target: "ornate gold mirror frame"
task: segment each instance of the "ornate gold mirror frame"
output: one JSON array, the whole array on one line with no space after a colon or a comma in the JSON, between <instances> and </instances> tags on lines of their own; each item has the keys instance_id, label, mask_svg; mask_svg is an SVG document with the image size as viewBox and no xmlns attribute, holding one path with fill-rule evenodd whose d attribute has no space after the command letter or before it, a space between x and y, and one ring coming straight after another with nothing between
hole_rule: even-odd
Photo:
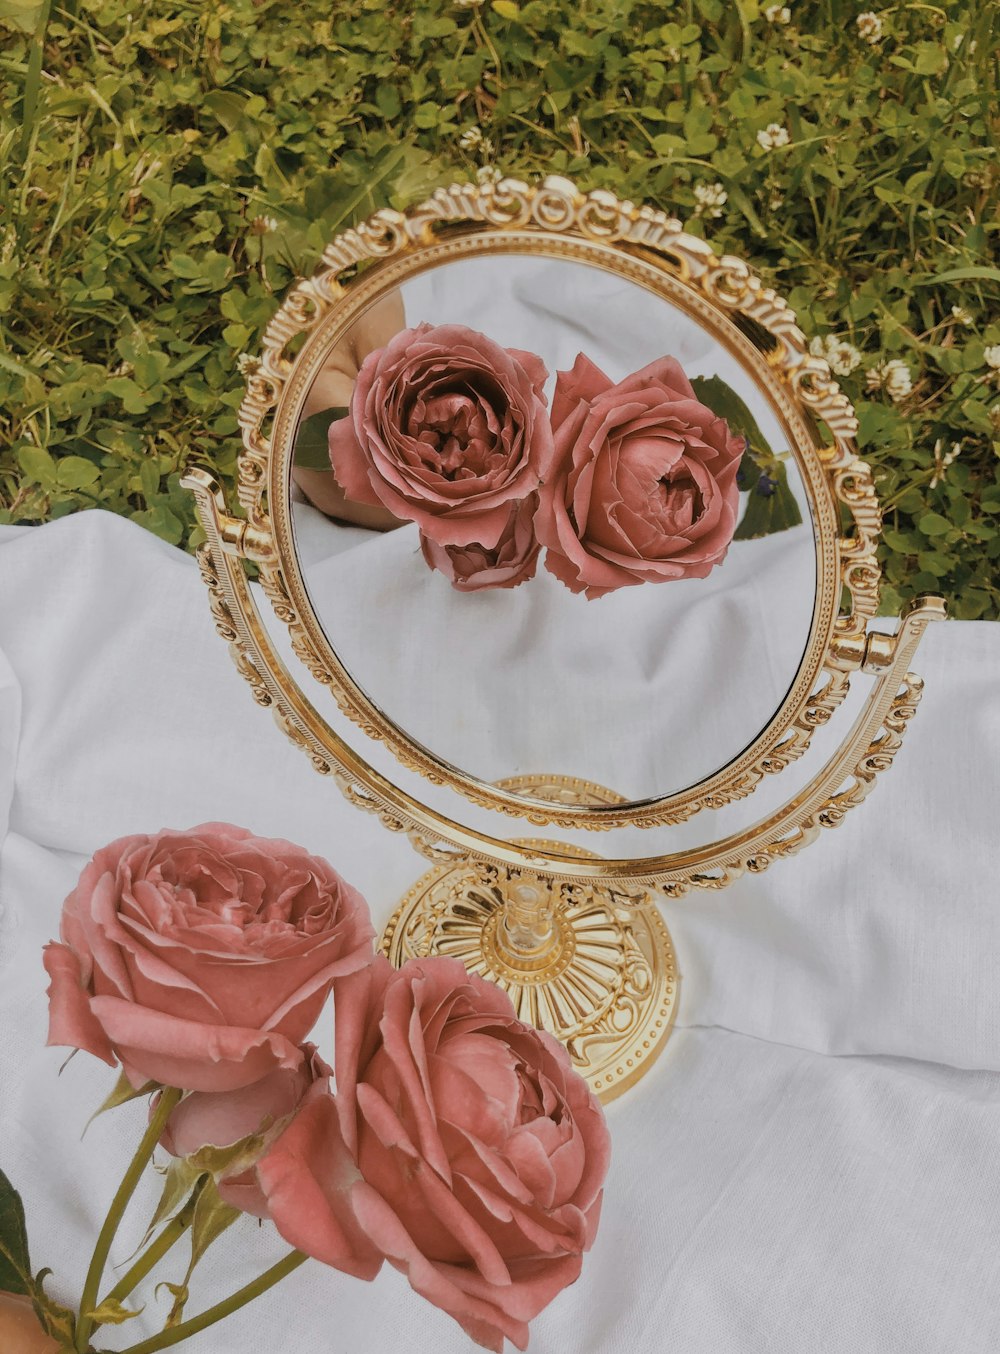
<instances>
[{"instance_id":1,"label":"ornate gold mirror frame","mask_svg":"<svg viewBox=\"0 0 1000 1354\"><path fill-rule=\"evenodd\" d=\"M246 517L233 516L212 476L192 469L182 482L194 492L206 540L198 556L218 627L259 704L270 707L284 730L356 805L376 814L387 829L404 833L436 865L403 900L382 940L394 963L415 954L450 953L508 989L521 1016L558 1034L603 1099L617 1094L639 1077L665 1042L676 1007L678 977L670 938L648 890L675 897L691 888L716 888L798 850L868 794L877 773L890 764L921 693L908 665L927 622L945 615L941 599L923 596L907 609L894 636L868 629L878 606L880 513L868 467L855 455L855 413L822 360L810 355L791 310L739 260L718 256L664 213L620 201L604 190L584 195L563 178L537 184L453 185L406 213L385 210L331 242L314 277L295 284L265 334L259 367L249 376L240 415L244 447L239 463L239 504ZM640 802L559 775L526 777L490 785L466 774L418 744L372 703L341 663L310 604L294 544L289 491L293 442L309 388L327 356L362 312L408 277L455 258L502 253L542 254L595 265L638 283L691 315L752 372L782 422L810 501L816 542L817 592L812 624L799 671L771 722L736 759L694 787ZM830 719L859 670L876 678L866 705L835 755L782 807L748 829L694 849L647 857L604 859L562 842L489 836L430 807L384 776L335 731L276 653L248 583L244 561L252 562L278 619L288 627L294 652L364 734L385 744L404 766L482 806L541 825L575 828L671 825L743 798L806 752L814 731Z\"/></svg>"}]
</instances>

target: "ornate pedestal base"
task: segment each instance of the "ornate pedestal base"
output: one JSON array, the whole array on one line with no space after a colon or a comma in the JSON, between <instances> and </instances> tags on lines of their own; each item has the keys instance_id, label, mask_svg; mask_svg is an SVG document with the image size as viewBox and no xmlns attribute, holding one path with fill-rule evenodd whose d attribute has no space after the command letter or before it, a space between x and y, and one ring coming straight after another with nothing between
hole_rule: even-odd
<instances>
[{"instance_id":1,"label":"ornate pedestal base","mask_svg":"<svg viewBox=\"0 0 1000 1354\"><path fill-rule=\"evenodd\" d=\"M645 1072L665 1043L674 1019L678 990L676 963L670 935L652 900L591 884L553 884L526 876L513 880L494 867L471 862L439 865L426 873L404 898L382 934L381 949L397 967L410 958L437 954L460 958L468 969L490 980L508 992L520 1019L555 1035L567 1046L576 1067L605 1103L623 1092ZM511 937L526 892L531 898L549 889L549 937L534 956L528 944L512 952ZM566 844L531 842L540 847L567 850Z\"/></svg>"}]
</instances>

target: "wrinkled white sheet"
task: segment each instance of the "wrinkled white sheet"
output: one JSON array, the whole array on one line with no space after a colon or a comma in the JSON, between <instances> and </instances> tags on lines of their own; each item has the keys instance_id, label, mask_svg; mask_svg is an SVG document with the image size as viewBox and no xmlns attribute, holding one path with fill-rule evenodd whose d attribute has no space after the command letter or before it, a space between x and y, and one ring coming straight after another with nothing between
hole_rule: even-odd
<instances>
[{"instance_id":1,"label":"wrinkled white sheet","mask_svg":"<svg viewBox=\"0 0 1000 1354\"><path fill-rule=\"evenodd\" d=\"M954 623L930 628L915 666L927 680L925 699L892 772L845 825L765 876L667 907L684 977L678 1028L653 1071L608 1111L615 1152L600 1233L580 1280L532 1324L535 1354L859 1354L993 1354L1000 1345L1000 891L995 883L1000 769L1000 626ZM320 851L367 894L378 924L424 866L408 845L347 804L255 705L213 630L205 592L192 561L125 521L96 511L30 531L0 528L0 1163L24 1194L35 1267L53 1266L52 1291L76 1301L95 1232L138 1133L143 1110L132 1104L82 1127L115 1075L81 1054L57 1077L65 1053L47 1049L42 943L56 933L60 905L88 854L113 837L224 818ZM189 1342L191 1354L341 1354L387 1350L468 1353L471 1342L389 1270L370 1286L309 1264L252 1307ZM197 1273L191 1313L240 1285L284 1252L269 1230L244 1220L211 1250ZM158 1329L165 1307L151 1297L145 1315L101 1338L112 1349ZM153 1204L150 1189L138 1201L113 1257L120 1264L138 1241ZM163 1275L180 1278L182 1247Z\"/></svg>"}]
</instances>

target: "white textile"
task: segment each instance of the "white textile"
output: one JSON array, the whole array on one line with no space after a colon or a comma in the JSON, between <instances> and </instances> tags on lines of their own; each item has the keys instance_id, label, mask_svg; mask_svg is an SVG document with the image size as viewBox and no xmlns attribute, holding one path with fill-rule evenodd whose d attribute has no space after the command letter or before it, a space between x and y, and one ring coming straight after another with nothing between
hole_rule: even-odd
<instances>
[{"instance_id":1,"label":"white textile","mask_svg":"<svg viewBox=\"0 0 1000 1354\"><path fill-rule=\"evenodd\" d=\"M927 681L924 701L894 768L867 803L798 857L717 894L698 894L666 908L684 974L678 1027L656 1067L608 1111L614 1150L601 1228L580 1280L531 1325L534 1354L996 1354L1000 1344L1000 900L995 880L1000 749L1000 625L952 623L930 628L915 666ZM204 588L190 559L125 521L96 511L28 531L0 528L0 1165L25 1196L34 1267L52 1266L51 1291L76 1303L96 1229L138 1134L144 1110L134 1103L96 1120L80 1143L84 1122L114 1081L109 1069L81 1054L57 1077L64 1053L44 1046L47 1015L40 946L57 932L60 905L89 854L114 837L222 818L323 853L368 896L378 925L425 866L407 844L343 801L255 705L213 629ZM417 1299L391 1269L369 1286L309 1263L253 1306L190 1341L191 1354L469 1353L471 1343L448 1318ZM244 1219L209 1252L196 1274L190 1313L244 1284L286 1250L270 1231ZM159 1328L165 1305L151 1296L144 1316L101 1333L101 1344L118 1349ZM121 1265L138 1241L153 1204L152 1185L131 1210L112 1259ZM182 1246L162 1272L176 1281L185 1263Z\"/></svg>"}]
</instances>

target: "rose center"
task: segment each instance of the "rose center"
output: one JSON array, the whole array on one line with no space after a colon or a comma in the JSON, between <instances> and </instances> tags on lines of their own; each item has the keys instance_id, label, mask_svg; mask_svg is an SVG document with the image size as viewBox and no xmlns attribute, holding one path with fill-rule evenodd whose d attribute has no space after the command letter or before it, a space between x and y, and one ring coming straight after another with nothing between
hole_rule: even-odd
<instances>
[{"instance_id":1,"label":"rose center","mask_svg":"<svg viewBox=\"0 0 1000 1354\"><path fill-rule=\"evenodd\" d=\"M702 492L689 473L682 466L677 471L660 478L658 482L661 492L654 506L664 522L672 531L689 527L703 515L705 506Z\"/></svg>"},{"instance_id":2,"label":"rose center","mask_svg":"<svg viewBox=\"0 0 1000 1354\"><path fill-rule=\"evenodd\" d=\"M442 478L453 481L479 477L503 463L503 456L497 444L497 431L494 420L489 418L481 398L476 393L461 389L440 393L428 399L420 397L414 402L408 422L410 435L421 445L420 453L423 464Z\"/></svg>"}]
</instances>

